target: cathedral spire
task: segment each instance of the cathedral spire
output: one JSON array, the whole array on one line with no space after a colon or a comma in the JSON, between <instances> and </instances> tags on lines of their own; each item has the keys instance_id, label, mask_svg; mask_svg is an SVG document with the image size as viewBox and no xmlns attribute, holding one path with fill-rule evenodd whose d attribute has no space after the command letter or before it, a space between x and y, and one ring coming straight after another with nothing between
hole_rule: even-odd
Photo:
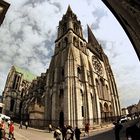
<instances>
[{"instance_id":1,"label":"cathedral spire","mask_svg":"<svg viewBox=\"0 0 140 140\"><path fill-rule=\"evenodd\" d=\"M69 4L68 6L66 14L67 13L73 13L71 8Z\"/></svg>"},{"instance_id":2,"label":"cathedral spire","mask_svg":"<svg viewBox=\"0 0 140 140\"><path fill-rule=\"evenodd\" d=\"M98 41L97 40L91 30L89 26L90 25L87 25L88 31L88 43L91 43L93 45L99 45Z\"/></svg>"}]
</instances>

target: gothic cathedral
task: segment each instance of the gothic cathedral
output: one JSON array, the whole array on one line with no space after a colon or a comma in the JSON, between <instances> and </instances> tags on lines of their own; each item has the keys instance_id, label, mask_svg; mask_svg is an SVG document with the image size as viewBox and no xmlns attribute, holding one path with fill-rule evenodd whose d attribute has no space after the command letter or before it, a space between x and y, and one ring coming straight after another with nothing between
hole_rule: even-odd
<instances>
[{"instance_id":1,"label":"gothic cathedral","mask_svg":"<svg viewBox=\"0 0 140 140\"><path fill-rule=\"evenodd\" d=\"M116 85L115 81L108 59L101 46L96 39L88 25L88 43L83 36L81 22L77 18L69 6L65 15L63 16L61 21L59 22L57 38L55 42L55 49L54 54L50 63L49 69L47 71L46 87L45 96L45 119L52 123L53 125L57 125L61 126L65 124L73 126L77 126L82 127L86 123L95 124L99 124L104 121L110 117L120 115L120 106L118 94Z\"/></svg>"},{"instance_id":2,"label":"gothic cathedral","mask_svg":"<svg viewBox=\"0 0 140 140\"><path fill-rule=\"evenodd\" d=\"M26 71L17 67L13 66L10 71L7 80L3 94L3 103L5 104L4 113L17 119L26 120L30 121L30 126L35 127L37 124L45 128L50 122L54 126L70 125L74 127L77 126L81 128L88 122L92 127L95 124L99 124L110 121L113 117L120 116L120 107L119 98L115 81L108 59L101 46L96 39L88 25L88 41L84 40L81 23L73 12L69 6L66 13L63 17L61 21L59 22L57 38L55 42L55 50L51 60L50 65L46 72L37 77ZM33 120L38 120L38 123L37 123Z\"/></svg>"}]
</instances>

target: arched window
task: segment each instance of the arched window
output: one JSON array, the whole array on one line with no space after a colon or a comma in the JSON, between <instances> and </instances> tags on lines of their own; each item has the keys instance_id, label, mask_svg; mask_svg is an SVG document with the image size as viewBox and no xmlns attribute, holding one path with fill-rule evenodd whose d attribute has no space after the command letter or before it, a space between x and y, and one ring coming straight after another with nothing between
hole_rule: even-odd
<instances>
[{"instance_id":1,"label":"arched window","mask_svg":"<svg viewBox=\"0 0 140 140\"><path fill-rule=\"evenodd\" d=\"M64 90L62 89L60 89L59 94L59 104L61 108L63 108L63 104L64 100L63 102L64 98Z\"/></svg>"},{"instance_id":2,"label":"arched window","mask_svg":"<svg viewBox=\"0 0 140 140\"><path fill-rule=\"evenodd\" d=\"M104 103L104 112L105 120L106 122L109 116L109 108L107 103Z\"/></svg>"},{"instance_id":3,"label":"arched window","mask_svg":"<svg viewBox=\"0 0 140 140\"><path fill-rule=\"evenodd\" d=\"M81 114L83 118L84 116L84 95L82 89L80 89L81 96L82 100L81 107Z\"/></svg>"},{"instance_id":4,"label":"arched window","mask_svg":"<svg viewBox=\"0 0 140 140\"><path fill-rule=\"evenodd\" d=\"M68 38L66 36L64 39L64 47L66 47L68 43Z\"/></svg>"},{"instance_id":5,"label":"arched window","mask_svg":"<svg viewBox=\"0 0 140 140\"><path fill-rule=\"evenodd\" d=\"M10 111L13 111L14 109L15 102L14 99L11 99L10 106Z\"/></svg>"},{"instance_id":6,"label":"arched window","mask_svg":"<svg viewBox=\"0 0 140 140\"><path fill-rule=\"evenodd\" d=\"M105 89L105 96L106 100L109 100L109 95L108 86L106 84Z\"/></svg>"},{"instance_id":7,"label":"arched window","mask_svg":"<svg viewBox=\"0 0 140 140\"><path fill-rule=\"evenodd\" d=\"M96 81L97 92L99 97L100 99L101 97L100 86L98 80L99 79L94 80Z\"/></svg>"},{"instance_id":8,"label":"arched window","mask_svg":"<svg viewBox=\"0 0 140 140\"><path fill-rule=\"evenodd\" d=\"M63 67L61 71L62 79L63 81L64 79L64 71Z\"/></svg>"},{"instance_id":9,"label":"arched window","mask_svg":"<svg viewBox=\"0 0 140 140\"><path fill-rule=\"evenodd\" d=\"M77 69L77 75L79 80L82 80L82 76L81 73L82 75L81 69L79 66Z\"/></svg>"},{"instance_id":10,"label":"arched window","mask_svg":"<svg viewBox=\"0 0 140 140\"><path fill-rule=\"evenodd\" d=\"M101 93L99 94L101 94L101 98L104 99L104 83L103 79L100 79L100 89Z\"/></svg>"},{"instance_id":11,"label":"arched window","mask_svg":"<svg viewBox=\"0 0 140 140\"><path fill-rule=\"evenodd\" d=\"M77 47L78 45L78 41L75 36L74 38L73 36L73 45Z\"/></svg>"},{"instance_id":12,"label":"arched window","mask_svg":"<svg viewBox=\"0 0 140 140\"><path fill-rule=\"evenodd\" d=\"M24 93L24 89L22 89L21 94L21 98L22 98Z\"/></svg>"},{"instance_id":13,"label":"arched window","mask_svg":"<svg viewBox=\"0 0 140 140\"><path fill-rule=\"evenodd\" d=\"M59 42L58 45L59 48L61 46L61 42Z\"/></svg>"},{"instance_id":14,"label":"arched window","mask_svg":"<svg viewBox=\"0 0 140 140\"><path fill-rule=\"evenodd\" d=\"M83 43L81 41L80 43L80 47L83 47Z\"/></svg>"},{"instance_id":15,"label":"arched window","mask_svg":"<svg viewBox=\"0 0 140 140\"><path fill-rule=\"evenodd\" d=\"M91 72L89 71L87 71L87 74L88 82L91 86L92 85L92 81Z\"/></svg>"},{"instance_id":16,"label":"arched window","mask_svg":"<svg viewBox=\"0 0 140 140\"><path fill-rule=\"evenodd\" d=\"M67 30L67 23L64 23L63 26L63 32L64 34Z\"/></svg>"},{"instance_id":17,"label":"arched window","mask_svg":"<svg viewBox=\"0 0 140 140\"><path fill-rule=\"evenodd\" d=\"M101 122L104 117L104 112L102 104L100 102L100 106L101 118Z\"/></svg>"},{"instance_id":18,"label":"arched window","mask_svg":"<svg viewBox=\"0 0 140 140\"><path fill-rule=\"evenodd\" d=\"M78 27L75 23L74 25L74 30L77 34L78 31Z\"/></svg>"}]
</instances>

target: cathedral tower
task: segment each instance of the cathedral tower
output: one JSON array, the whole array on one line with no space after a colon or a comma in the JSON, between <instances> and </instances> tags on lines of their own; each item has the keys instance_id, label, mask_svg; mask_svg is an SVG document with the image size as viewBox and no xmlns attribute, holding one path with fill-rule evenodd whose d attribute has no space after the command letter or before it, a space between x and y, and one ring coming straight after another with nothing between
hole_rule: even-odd
<instances>
[{"instance_id":1,"label":"cathedral tower","mask_svg":"<svg viewBox=\"0 0 140 140\"><path fill-rule=\"evenodd\" d=\"M45 95L46 99L45 108L45 119L50 123L57 126L62 126L65 124L67 125L83 127L86 123L95 124L95 123L99 124L102 119L107 120L108 117L120 115L120 108L117 91L114 79L112 73L110 77L108 69L111 69L107 58L102 49L100 45L93 34L90 28L88 26L88 43L83 37L82 28L80 22L69 6L66 13L62 18L63 19L59 22L57 38L55 42L55 49L47 74L46 91ZM116 98L115 103L111 98ZM109 81L111 78L112 82Z\"/></svg>"}]
</instances>

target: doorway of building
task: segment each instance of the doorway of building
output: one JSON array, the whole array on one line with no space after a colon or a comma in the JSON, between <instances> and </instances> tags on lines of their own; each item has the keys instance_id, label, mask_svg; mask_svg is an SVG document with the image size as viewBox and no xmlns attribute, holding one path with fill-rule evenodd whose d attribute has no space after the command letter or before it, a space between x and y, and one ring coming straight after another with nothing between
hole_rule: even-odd
<instances>
[{"instance_id":1,"label":"doorway of building","mask_svg":"<svg viewBox=\"0 0 140 140\"><path fill-rule=\"evenodd\" d=\"M64 125L64 112L62 110L59 115L59 125L61 129Z\"/></svg>"}]
</instances>

